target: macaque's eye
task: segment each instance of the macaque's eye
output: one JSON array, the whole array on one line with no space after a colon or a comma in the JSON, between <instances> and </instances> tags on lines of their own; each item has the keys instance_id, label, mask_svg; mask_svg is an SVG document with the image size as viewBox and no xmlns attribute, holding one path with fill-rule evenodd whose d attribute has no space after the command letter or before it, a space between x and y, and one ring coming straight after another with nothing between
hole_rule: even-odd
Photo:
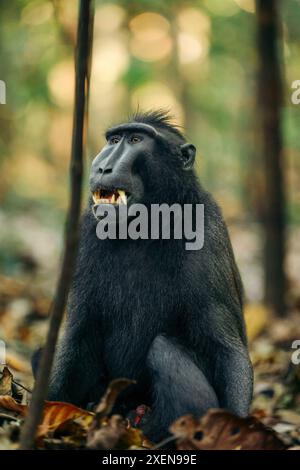
<instances>
[{"instance_id":1,"label":"macaque's eye","mask_svg":"<svg viewBox=\"0 0 300 470\"><path fill-rule=\"evenodd\" d=\"M136 135L132 135L129 140L130 143L135 144L141 142L143 140L142 136Z\"/></svg>"},{"instance_id":2,"label":"macaque's eye","mask_svg":"<svg viewBox=\"0 0 300 470\"><path fill-rule=\"evenodd\" d=\"M108 140L108 142L110 145L114 145L118 143L119 141L120 143L121 137L118 135L113 135L115 136L111 136Z\"/></svg>"}]
</instances>

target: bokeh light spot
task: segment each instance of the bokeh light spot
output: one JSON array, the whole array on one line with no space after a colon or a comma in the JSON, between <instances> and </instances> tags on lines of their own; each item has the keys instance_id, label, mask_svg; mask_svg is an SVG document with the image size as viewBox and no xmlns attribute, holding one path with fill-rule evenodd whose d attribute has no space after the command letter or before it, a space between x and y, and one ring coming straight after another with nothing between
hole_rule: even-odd
<instances>
[{"instance_id":1,"label":"bokeh light spot","mask_svg":"<svg viewBox=\"0 0 300 470\"><path fill-rule=\"evenodd\" d=\"M188 64L196 61L203 58L207 55L208 46L208 42L204 37L202 41L186 33L179 33L178 38L178 45L179 59L182 64Z\"/></svg>"},{"instance_id":2,"label":"bokeh light spot","mask_svg":"<svg viewBox=\"0 0 300 470\"><path fill-rule=\"evenodd\" d=\"M100 40L95 43L93 58L93 75L101 82L114 82L119 78L121 74L125 72L129 63L129 56L125 45L121 42L121 38L111 38L113 39Z\"/></svg>"},{"instance_id":3,"label":"bokeh light spot","mask_svg":"<svg viewBox=\"0 0 300 470\"><path fill-rule=\"evenodd\" d=\"M169 55L172 49L172 41L169 34L170 24L166 18L159 14L147 12L136 16L131 21L129 25L132 35L130 45L132 54L141 60L151 62L163 59Z\"/></svg>"},{"instance_id":4,"label":"bokeh light spot","mask_svg":"<svg viewBox=\"0 0 300 470\"><path fill-rule=\"evenodd\" d=\"M189 34L192 34L197 36L201 36L206 35L210 33L211 25L209 17L204 13L198 9L189 7L191 8L186 8L180 11L177 19L180 30Z\"/></svg>"},{"instance_id":5,"label":"bokeh light spot","mask_svg":"<svg viewBox=\"0 0 300 470\"><path fill-rule=\"evenodd\" d=\"M72 61L64 61L59 63L53 67L48 76L48 84L53 99L55 103L62 107L67 107L72 105L74 96L74 65Z\"/></svg>"},{"instance_id":6,"label":"bokeh light spot","mask_svg":"<svg viewBox=\"0 0 300 470\"><path fill-rule=\"evenodd\" d=\"M113 4L104 4L106 5L99 6L96 11L95 20L95 25L94 27L95 33L100 32L101 34L106 33L111 33L117 30L121 27L124 20L126 16L125 10L121 7L117 5Z\"/></svg>"}]
</instances>

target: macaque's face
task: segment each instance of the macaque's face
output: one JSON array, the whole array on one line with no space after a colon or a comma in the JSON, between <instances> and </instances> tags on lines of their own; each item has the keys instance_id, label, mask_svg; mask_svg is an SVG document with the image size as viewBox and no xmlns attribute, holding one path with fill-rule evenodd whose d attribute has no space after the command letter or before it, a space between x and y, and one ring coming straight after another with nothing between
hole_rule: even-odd
<instances>
[{"instance_id":1,"label":"macaque's face","mask_svg":"<svg viewBox=\"0 0 300 470\"><path fill-rule=\"evenodd\" d=\"M136 203L142 198L144 191L144 187L141 176L138 170L138 162L154 154L155 140L155 129L150 126L136 123L132 123L118 126L107 131L106 135L107 143L94 160L91 167L90 178L90 187L92 194L94 205L105 204L113 204L115 205Z\"/></svg>"}]
</instances>

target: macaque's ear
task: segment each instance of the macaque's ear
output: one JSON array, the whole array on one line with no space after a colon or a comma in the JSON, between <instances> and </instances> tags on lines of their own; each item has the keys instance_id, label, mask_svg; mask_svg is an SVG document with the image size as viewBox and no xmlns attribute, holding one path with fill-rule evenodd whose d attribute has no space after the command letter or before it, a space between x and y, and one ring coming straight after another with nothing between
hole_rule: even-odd
<instances>
[{"instance_id":1,"label":"macaque's ear","mask_svg":"<svg viewBox=\"0 0 300 470\"><path fill-rule=\"evenodd\" d=\"M186 143L182 145L181 146L182 158L183 164L183 168L188 170L192 168L195 160L196 153L196 149L194 145L192 144Z\"/></svg>"}]
</instances>

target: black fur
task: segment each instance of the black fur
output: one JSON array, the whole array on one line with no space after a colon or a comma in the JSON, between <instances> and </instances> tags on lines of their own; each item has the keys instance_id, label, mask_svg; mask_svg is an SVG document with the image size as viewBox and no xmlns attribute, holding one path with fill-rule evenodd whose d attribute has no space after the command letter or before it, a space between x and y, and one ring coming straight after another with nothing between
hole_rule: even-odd
<instances>
[{"instance_id":1,"label":"black fur","mask_svg":"<svg viewBox=\"0 0 300 470\"><path fill-rule=\"evenodd\" d=\"M133 378L138 382L119 398L119 410L125 413L143 403L152 406L152 412L145 425L145 432L151 439L158 440L165 436L172 421L186 413L201 415L210 407L224 407L241 416L247 415L252 394L252 370L248 355L242 308L242 287L226 227L219 209L212 198L200 185L193 170L183 170L180 145L186 143L183 135L171 125L168 117L159 111L135 116L131 121L149 124L165 136L164 140L157 142L152 154L147 153L133 162L132 173L140 175L145 191L138 201L146 203L201 203L205 205L205 241L203 249L196 251L186 251L182 240L99 240L96 236L96 221L91 210L92 200L82 218L80 248L68 308L68 315L64 335L57 350L49 391L49 399L67 401L83 406L98 401L112 378L124 377Z\"/></svg>"}]
</instances>

